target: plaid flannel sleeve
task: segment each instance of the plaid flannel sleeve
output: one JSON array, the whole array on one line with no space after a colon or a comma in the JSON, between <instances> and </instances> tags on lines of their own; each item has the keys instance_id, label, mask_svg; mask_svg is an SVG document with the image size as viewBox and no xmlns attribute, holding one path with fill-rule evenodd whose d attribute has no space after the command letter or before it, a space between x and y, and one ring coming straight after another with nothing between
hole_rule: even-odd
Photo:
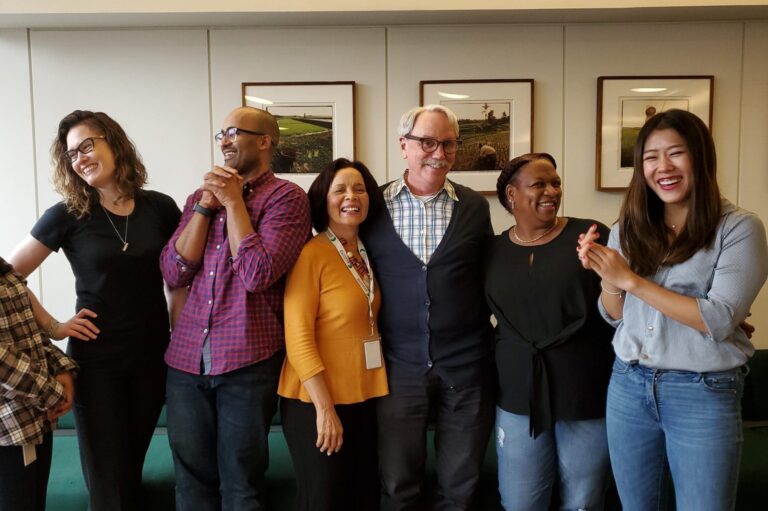
<instances>
[{"instance_id":1,"label":"plaid flannel sleeve","mask_svg":"<svg viewBox=\"0 0 768 511\"><path fill-rule=\"evenodd\" d=\"M44 369L33 363L28 355L17 351L10 347L0 345L0 387L3 395L11 399L19 399L41 410L48 410L60 402L64 397L64 387Z\"/></svg>"},{"instance_id":2,"label":"plaid flannel sleeve","mask_svg":"<svg viewBox=\"0 0 768 511\"><path fill-rule=\"evenodd\" d=\"M78 367L74 360L61 351L61 350L47 339L43 341L46 358L48 362L51 374L56 375L67 372L77 372Z\"/></svg>"}]
</instances>

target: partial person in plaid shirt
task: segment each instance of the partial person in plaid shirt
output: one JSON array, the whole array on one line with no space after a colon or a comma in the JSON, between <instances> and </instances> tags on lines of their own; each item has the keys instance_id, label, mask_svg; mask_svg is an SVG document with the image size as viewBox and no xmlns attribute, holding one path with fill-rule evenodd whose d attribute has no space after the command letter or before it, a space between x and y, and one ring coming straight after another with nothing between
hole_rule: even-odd
<instances>
[{"instance_id":1,"label":"partial person in plaid shirt","mask_svg":"<svg viewBox=\"0 0 768 511\"><path fill-rule=\"evenodd\" d=\"M27 288L24 280L4 259L0 258L0 511L45 511L46 491L51 461L52 445L51 431L55 426L56 419L71 409L74 395L73 372L77 367L74 361L51 344L48 335L59 340L69 335L80 337L85 336L72 327L77 316L64 323L56 322Z\"/></svg>"},{"instance_id":2,"label":"partial person in plaid shirt","mask_svg":"<svg viewBox=\"0 0 768 511\"><path fill-rule=\"evenodd\" d=\"M427 505L422 499L426 452L427 424L434 419L437 450L437 492L433 508L446 511L471 508L493 418L492 332L483 291L484 251L493 234L488 202L481 194L447 179L460 144L458 122L453 112L437 104L415 108L403 115L399 128L401 154L408 166L402 177L383 187L386 209L367 225L362 234L383 295L379 321L391 394L378 400L379 450L384 510L427 510Z\"/></svg>"},{"instance_id":3,"label":"partial person in plaid shirt","mask_svg":"<svg viewBox=\"0 0 768 511\"><path fill-rule=\"evenodd\" d=\"M175 327L165 359L169 367L167 386L168 430L176 471L176 505L178 510L264 510L264 473L268 464L267 431L277 403L277 384L284 357L283 300L286 273L293 265L310 234L309 204L305 193L295 184L275 177L269 164L280 136L276 120L268 112L244 106L231 112L224 120L223 129L215 135L225 162L205 174L200 188L188 197L179 227L163 251L160 264L165 280L173 288L189 286L189 296Z\"/></svg>"}]
</instances>

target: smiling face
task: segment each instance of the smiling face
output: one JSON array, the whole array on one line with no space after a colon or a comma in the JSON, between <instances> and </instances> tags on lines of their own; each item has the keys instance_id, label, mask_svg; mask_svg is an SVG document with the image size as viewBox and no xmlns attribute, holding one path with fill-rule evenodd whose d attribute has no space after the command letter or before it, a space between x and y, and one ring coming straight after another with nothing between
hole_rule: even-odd
<instances>
[{"instance_id":1,"label":"smiling face","mask_svg":"<svg viewBox=\"0 0 768 511\"><path fill-rule=\"evenodd\" d=\"M115 186L115 157L111 148L105 139L100 138L103 134L87 124L83 123L71 128L66 136L67 150L76 150L88 138L93 137L93 150L86 154L78 152L77 158L72 164L72 168L77 175L90 186L101 190Z\"/></svg>"},{"instance_id":2,"label":"smiling face","mask_svg":"<svg viewBox=\"0 0 768 511\"><path fill-rule=\"evenodd\" d=\"M333 232L340 236L353 229L356 234L358 226L367 218L369 203L369 198L362 175L357 169L350 167L340 169L336 172L327 194L328 225Z\"/></svg>"},{"instance_id":3,"label":"smiling face","mask_svg":"<svg viewBox=\"0 0 768 511\"><path fill-rule=\"evenodd\" d=\"M642 156L644 177L647 185L659 198L666 205L683 205L688 203L693 187L693 179L692 162L689 150L684 140L676 130L669 128L656 130L650 133L644 145Z\"/></svg>"},{"instance_id":4,"label":"smiling face","mask_svg":"<svg viewBox=\"0 0 768 511\"><path fill-rule=\"evenodd\" d=\"M247 176L257 170L271 159L270 144L277 136L257 135L243 132L239 132L235 142L230 141L226 136L218 143L224 159L224 164L237 170L243 176ZM275 133L276 129L269 124L267 116L252 108L239 108L232 111L224 120L221 128L225 130L234 127L260 133Z\"/></svg>"},{"instance_id":5,"label":"smiling face","mask_svg":"<svg viewBox=\"0 0 768 511\"><path fill-rule=\"evenodd\" d=\"M444 185L447 174L453 166L456 153L449 154L445 153L442 143L431 154L423 150L419 141L400 137L401 154L408 161L408 171L407 182L413 193L420 195L425 195L438 192ZM441 112L424 111L418 116L410 133L414 137L435 139L440 141L457 138L457 134L447 116Z\"/></svg>"},{"instance_id":6,"label":"smiling face","mask_svg":"<svg viewBox=\"0 0 768 511\"><path fill-rule=\"evenodd\" d=\"M517 224L526 229L533 229L550 226L557 216L562 196L561 180L555 168L549 160L539 159L523 165L506 189L509 204L514 203L513 213L515 217Z\"/></svg>"}]
</instances>

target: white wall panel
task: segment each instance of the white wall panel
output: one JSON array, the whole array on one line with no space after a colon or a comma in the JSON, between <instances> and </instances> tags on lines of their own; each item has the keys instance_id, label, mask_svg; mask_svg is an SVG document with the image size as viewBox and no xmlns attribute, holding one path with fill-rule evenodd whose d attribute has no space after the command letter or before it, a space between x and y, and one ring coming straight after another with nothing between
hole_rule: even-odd
<instances>
[{"instance_id":1,"label":"white wall panel","mask_svg":"<svg viewBox=\"0 0 768 511\"><path fill-rule=\"evenodd\" d=\"M381 28L292 29L250 29L212 30L210 35L212 119L213 131L218 131L225 116L233 109L242 104L241 83L248 82L352 81L356 81L356 157L368 166L378 181L383 181L386 175L386 147L385 143L386 93L385 31ZM219 152L215 151L215 162L223 162Z\"/></svg>"},{"instance_id":2,"label":"white wall panel","mask_svg":"<svg viewBox=\"0 0 768 511\"><path fill-rule=\"evenodd\" d=\"M746 23L744 46L744 81L740 130L741 141L739 165L739 197L741 206L758 214L768 227L768 23ZM750 319L757 327L755 339L759 347L768 349L768 285L764 287L753 307L753 315ZM720 161L721 171L728 171L724 167L727 163Z\"/></svg>"},{"instance_id":3,"label":"white wall panel","mask_svg":"<svg viewBox=\"0 0 768 511\"><path fill-rule=\"evenodd\" d=\"M30 82L28 41L26 30L0 30L0 61L3 65L0 77L0 159L0 256L7 258L12 250L28 233L37 216L36 180L34 162L34 144ZM30 286L39 294L37 273L30 280Z\"/></svg>"},{"instance_id":4,"label":"white wall panel","mask_svg":"<svg viewBox=\"0 0 768 511\"><path fill-rule=\"evenodd\" d=\"M170 194L180 203L197 184L199 174L211 165L210 153L207 39L205 30L131 30L127 31L32 31L31 38L32 73L38 184L41 213L60 199L52 188L49 149L60 119L74 109L98 110L106 112L121 124L142 154L150 179L149 187ZM43 265L44 303L59 319L69 317L74 309L74 281L67 261L61 253L52 255Z\"/></svg>"}]
</instances>

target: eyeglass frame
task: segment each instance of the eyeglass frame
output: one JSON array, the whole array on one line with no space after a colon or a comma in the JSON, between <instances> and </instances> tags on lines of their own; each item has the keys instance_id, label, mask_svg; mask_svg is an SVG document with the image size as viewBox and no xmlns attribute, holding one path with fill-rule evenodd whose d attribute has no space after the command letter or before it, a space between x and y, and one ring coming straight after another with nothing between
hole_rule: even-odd
<instances>
[{"instance_id":1,"label":"eyeglass frame","mask_svg":"<svg viewBox=\"0 0 768 511\"><path fill-rule=\"evenodd\" d=\"M463 142L461 139L450 139L440 140L430 137L418 137L409 133L402 136L409 140L419 141L421 149L425 152L430 154L435 152L442 145L445 154L454 154L458 151L459 147ZM424 146L425 141L432 141L436 143L435 148L431 150L426 149ZM446 143L450 143L455 141L456 145L456 149L453 151L448 151L445 145Z\"/></svg>"},{"instance_id":2,"label":"eyeglass frame","mask_svg":"<svg viewBox=\"0 0 768 511\"><path fill-rule=\"evenodd\" d=\"M270 141L273 146L274 144L270 135L266 133L253 131L233 126L231 126L221 130L214 135L214 139L217 143L221 143L225 138L231 142L235 142L240 132L257 136L270 136ZM228 133L234 130L234 137Z\"/></svg>"},{"instance_id":3,"label":"eyeglass frame","mask_svg":"<svg viewBox=\"0 0 768 511\"><path fill-rule=\"evenodd\" d=\"M103 135L99 136L88 137L82 140L76 148L65 151L64 154L71 164L72 163L76 162L80 154L88 154L92 152L95 145L94 141L98 139L106 140L106 136ZM89 150L85 151L81 149L83 145L90 141L91 143L91 147Z\"/></svg>"}]
</instances>

